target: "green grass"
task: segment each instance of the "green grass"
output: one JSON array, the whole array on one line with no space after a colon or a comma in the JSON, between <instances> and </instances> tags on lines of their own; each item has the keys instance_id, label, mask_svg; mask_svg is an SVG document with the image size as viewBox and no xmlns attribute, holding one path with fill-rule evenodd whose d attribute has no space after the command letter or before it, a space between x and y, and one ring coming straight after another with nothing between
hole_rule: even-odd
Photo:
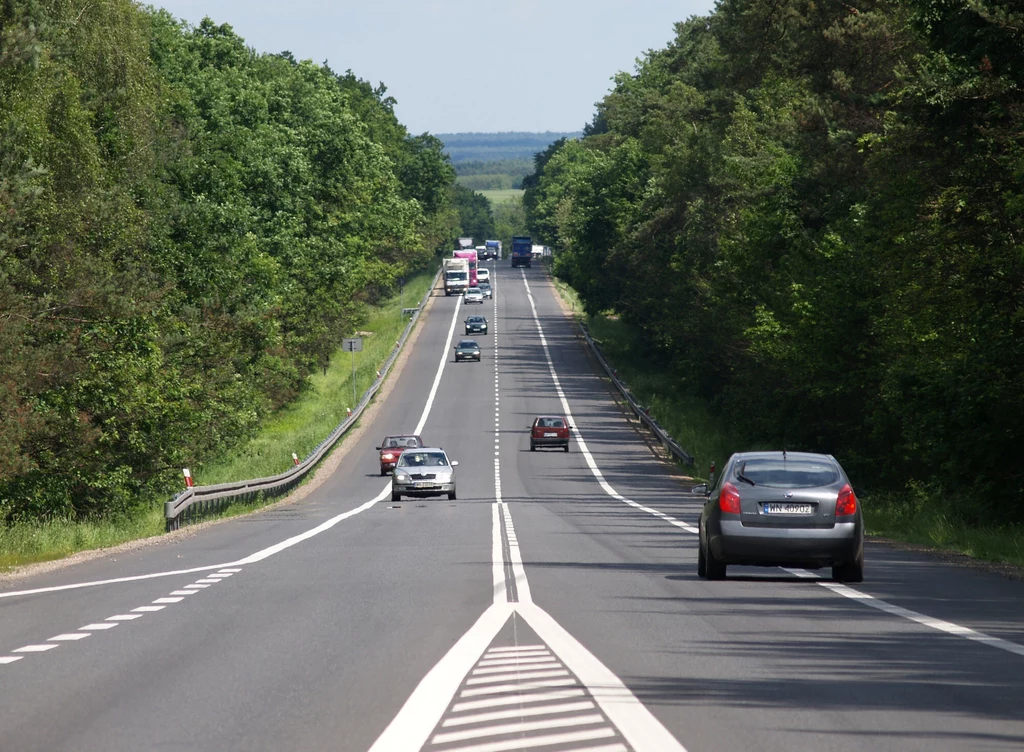
<instances>
[{"instance_id":1,"label":"green grass","mask_svg":"<svg viewBox=\"0 0 1024 752\"><path fill-rule=\"evenodd\" d=\"M518 198L522 197L524 191L520 189L508 189L506 190L486 190L478 191L490 201L492 205L496 205L502 203Z\"/></svg>"},{"instance_id":2,"label":"green grass","mask_svg":"<svg viewBox=\"0 0 1024 752\"><path fill-rule=\"evenodd\" d=\"M310 386L296 401L269 417L257 435L221 459L191 468L198 486L276 474L292 466L292 451L302 459L323 440L345 417L348 407L354 407L352 387L352 354L338 351L325 373L310 376ZM163 534L163 499L155 499L136 516L124 519L89 522L70 522L22 523L0 529L0 573L16 566L61 558L79 551L109 547L128 541ZM408 321L401 316L401 308L417 306L428 288L436 270L432 269L410 277L401 296L397 295L372 309L363 328L363 351L356 354L356 392L359 398L372 383ZM229 506L222 515L230 516L252 510L253 504Z\"/></svg>"},{"instance_id":3,"label":"green grass","mask_svg":"<svg viewBox=\"0 0 1024 752\"><path fill-rule=\"evenodd\" d=\"M705 480L712 460L720 470L733 451L772 448L748 441L740 432L730 430L705 402L684 392L660 358L645 351L637 345L638 339L622 321L606 315L586 317L575 290L556 279L554 285L580 318L585 320L607 359L641 404L650 408L652 415L681 446L697 458L693 468L683 468L685 474ZM934 488L912 487L904 493L875 494L861 499L868 533L912 544L958 552L980 560L1024 567L1024 526L980 527L967 524L957 513L969 507L969 500L954 498Z\"/></svg>"}]
</instances>

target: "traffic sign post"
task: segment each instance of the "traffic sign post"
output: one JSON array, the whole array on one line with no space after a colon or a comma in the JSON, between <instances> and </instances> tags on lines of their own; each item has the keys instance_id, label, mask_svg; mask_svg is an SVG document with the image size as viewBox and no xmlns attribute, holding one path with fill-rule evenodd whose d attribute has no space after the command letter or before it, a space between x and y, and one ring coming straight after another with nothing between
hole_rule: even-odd
<instances>
[{"instance_id":1,"label":"traffic sign post","mask_svg":"<svg viewBox=\"0 0 1024 752\"><path fill-rule=\"evenodd\" d=\"M344 338L342 349L351 353L352 363L352 377L353 403L353 409L357 403L356 388L356 380L355 353L362 351L362 338Z\"/></svg>"}]
</instances>

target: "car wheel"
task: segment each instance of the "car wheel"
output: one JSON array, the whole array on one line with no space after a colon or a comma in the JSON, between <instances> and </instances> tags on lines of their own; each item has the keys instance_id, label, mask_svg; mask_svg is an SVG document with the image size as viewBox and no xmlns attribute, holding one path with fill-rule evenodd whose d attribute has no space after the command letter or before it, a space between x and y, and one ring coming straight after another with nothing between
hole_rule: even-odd
<instances>
[{"instance_id":1,"label":"car wheel","mask_svg":"<svg viewBox=\"0 0 1024 752\"><path fill-rule=\"evenodd\" d=\"M563 446L564 452L568 453L569 451L569 444L567 443Z\"/></svg>"},{"instance_id":2,"label":"car wheel","mask_svg":"<svg viewBox=\"0 0 1024 752\"><path fill-rule=\"evenodd\" d=\"M705 575L708 580L721 580L726 578L726 564L715 559L709 544L705 553Z\"/></svg>"},{"instance_id":3,"label":"car wheel","mask_svg":"<svg viewBox=\"0 0 1024 752\"><path fill-rule=\"evenodd\" d=\"M392 491L391 496L391 500L394 501L400 501L402 497L400 493L395 493L397 492Z\"/></svg>"},{"instance_id":4,"label":"car wheel","mask_svg":"<svg viewBox=\"0 0 1024 752\"><path fill-rule=\"evenodd\" d=\"M380 475L383 476L387 475L388 473L386 469L382 467L380 470Z\"/></svg>"},{"instance_id":5,"label":"car wheel","mask_svg":"<svg viewBox=\"0 0 1024 752\"><path fill-rule=\"evenodd\" d=\"M449 500L455 500L457 499L457 495L455 491L454 491L447 494Z\"/></svg>"},{"instance_id":6,"label":"car wheel","mask_svg":"<svg viewBox=\"0 0 1024 752\"><path fill-rule=\"evenodd\" d=\"M698 577L705 578L707 577L707 573L706 560L703 547L699 542L698 549L698 554L697 571Z\"/></svg>"},{"instance_id":7,"label":"car wheel","mask_svg":"<svg viewBox=\"0 0 1024 752\"><path fill-rule=\"evenodd\" d=\"M863 554L857 560L832 567L832 577L834 581L839 582L859 583L863 581Z\"/></svg>"},{"instance_id":8,"label":"car wheel","mask_svg":"<svg viewBox=\"0 0 1024 752\"><path fill-rule=\"evenodd\" d=\"M530 450L531 452L535 452L536 451L536 447L534 443L531 440L530 446Z\"/></svg>"}]
</instances>

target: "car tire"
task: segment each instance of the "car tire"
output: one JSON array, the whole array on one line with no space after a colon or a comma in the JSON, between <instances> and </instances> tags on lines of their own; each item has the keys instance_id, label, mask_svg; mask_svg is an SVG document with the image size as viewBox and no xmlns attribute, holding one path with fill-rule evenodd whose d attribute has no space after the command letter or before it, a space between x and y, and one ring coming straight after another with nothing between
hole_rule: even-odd
<instances>
[{"instance_id":1,"label":"car tire","mask_svg":"<svg viewBox=\"0 0 1024 752\"><path fill-rule=\"evenodd\" d=\"M455 491L451 492L450 491L447 495L449 500L455 500L457 499L457 495Z\"/></svg>"},{"instance_id":2,"label":"car tire","mask_svg":"<svg viewBox=\"0 0 1024 752\"><path fill-rule=\"evenodd\" d=\"M531 452L535 452L536 451L536 447L534 443L531 440L530 446L530 450Z\"/></svg>"},{"instance_id":3,"label":"car tire","mask_svg":"<svg viewBox=\"0 0 1024 752\"><path fill-rule=\"evenodd\" d=\"M393 502L400 501L402 497L399 493L392 492L391 495L391 499Z\"/></svg>"},{"instance_id":4,"label":"car tire","mask_svg":"<svg viewBox=\"0 0 1024 752\"><path fill-rule=\"evenodd\" d=\"M726 574L727 564L716 560L708 544L705 554L705 575L707 580L722 580L726 578Z\"/></svg>"},{"instance_id":5,"label":"car tire","mask_svg":"<svg viewBox=\"0 0 1024 752\"><path fill-rule=\"evenodd\" d=\"M564 450L564 452L568 453L569 451L569 447L568 443L566 443L563 448Z\"/></svg>"},{"instance_id":6,"label":"car tire","mask_svg":"<svg viewBox=\"0 0 1024 752\"><path fill-rule=\"evenodd\" d=\"M382 476L386 476L388 473L386 469L382 468L380 470L380 475Z\"/></svg>"},{"instance_id":7,"label":"car tire","mask_svg":"<svg viewBox=\"0 0 1024 752\"><path fill-rule=\"evenodd\" d=\"M857 560L832 567L832 577L835 582L858 583L863 582L863 556L861 555Z\"/></svg>"},{"instance_id":8,"label":"car tire","mask_svg":"<svg viewBox=\"0 0 1024 752\"><path fill-rule=\"evenodd\" d=\"M706 560L703 547L700 543L698 546L698 552L697 573L699 578L706 578L707 576Z\"/></svg>"}]
</instances>

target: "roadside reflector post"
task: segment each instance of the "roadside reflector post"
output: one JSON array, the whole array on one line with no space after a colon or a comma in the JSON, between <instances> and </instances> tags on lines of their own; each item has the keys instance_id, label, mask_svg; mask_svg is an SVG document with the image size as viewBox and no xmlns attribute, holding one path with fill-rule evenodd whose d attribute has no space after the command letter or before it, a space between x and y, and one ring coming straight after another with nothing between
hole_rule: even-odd
<instances>
[{"instance_id":1,"label":"roadside reflector post","mask_svg":"<svg viewBox=\"0 0 1024 752\"><path fill-rule=\"evenodd\" d=\"M351 417L352 415L352 408L347 408L347 417Z\"/></svg>"},{"instance_id":2,"label":"roadside reflector post","mask_svg":"<svg viewBox=\"0 0 1024 752\"><path fill-rule=\"evenodd\" d=\"M189 468L183 468L182 470L185 482L186 488L192 488L194 484Z\"/></svg>"},{"instance_id":3,"label":"roadside reflector post","mask_svg":"<svg viewBox=\"0 0 1024 752\"><path fill-rule=\"evenodd\" d=\"M713 460L710 465L709 476L709 488L714 485L714 480L715 476L716 466Z\"/></svg>"},{"instance_id":4,"label":"roadside reflector post","mask_svg":"<svg viewBox=\"0 0 1024 752\"><path fill-rule=\"evenodd\" d=\"M295 465L299 465L300 463L297 453L292 453L293 464Z\"/></svg>"}]
</instances>

